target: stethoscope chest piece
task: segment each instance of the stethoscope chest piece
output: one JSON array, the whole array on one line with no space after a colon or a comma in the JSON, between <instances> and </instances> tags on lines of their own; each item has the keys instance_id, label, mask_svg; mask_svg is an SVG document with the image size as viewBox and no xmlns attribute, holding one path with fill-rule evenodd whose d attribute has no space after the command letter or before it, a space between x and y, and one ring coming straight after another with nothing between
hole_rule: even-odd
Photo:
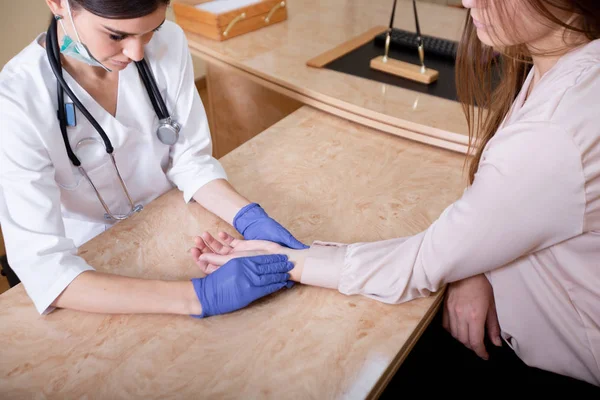
<instances>
[{"instance_id":1,"label":"stethoscope chest piece","mask_svg":"<svg viewBox=\"0 0 600 400\"><path fill-rule=\"evenodd\" d=\"M178 142L179 137L179 133L181 129L181 125L169 117L165 119L160 119L157 131L157 135L160 141L164 144L169 146L173 145Z\"/></svg>"}]
</instances>

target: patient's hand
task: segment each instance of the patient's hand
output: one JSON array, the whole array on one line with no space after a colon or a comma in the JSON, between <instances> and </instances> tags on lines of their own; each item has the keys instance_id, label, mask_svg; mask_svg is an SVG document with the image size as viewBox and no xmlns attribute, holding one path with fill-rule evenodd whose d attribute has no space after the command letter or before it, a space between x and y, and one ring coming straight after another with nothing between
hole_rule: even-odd
<instances>
[{"instance_id":1,"label":"patient's hand","mask_svg":"<svg viewBox=\"0 0 600 400\"><path fill-rule=\"evenodd\" d=\"M200 237L195 238L196 247L189 250L197 264L204 273L209 274L230 260L236 258L267 254L283 254L287 255L290 262L294 263L294 269L290 272L291 280L299 282L301 277L302 271L307 250L295 250L285 247L273 242L258 240L244 240L237 239L225 232L221 232L218 234L220 241L208 232L204 232Z\"/></svg>"}]
</instances>

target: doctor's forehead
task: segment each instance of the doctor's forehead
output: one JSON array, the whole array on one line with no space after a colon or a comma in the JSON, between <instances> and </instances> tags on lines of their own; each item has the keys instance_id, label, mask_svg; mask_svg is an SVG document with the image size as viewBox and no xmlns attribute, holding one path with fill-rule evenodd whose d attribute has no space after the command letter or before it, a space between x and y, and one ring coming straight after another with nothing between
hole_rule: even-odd
<instances>
[{"instance_id":1,"label":"doctor's forehead","mask_svg":"<svg viewBox=\"0 0 600 400\"><path fill-rule=\"evenodd\" d=\"M88 18L92 19L99 25L112 33L131 36L142 35L149 33L163 25L166 19L166 6L162 6L152 13L141 17L130 19L124 19L108 18L102 17L89 13Z\"/></svg>"}]
</instances>

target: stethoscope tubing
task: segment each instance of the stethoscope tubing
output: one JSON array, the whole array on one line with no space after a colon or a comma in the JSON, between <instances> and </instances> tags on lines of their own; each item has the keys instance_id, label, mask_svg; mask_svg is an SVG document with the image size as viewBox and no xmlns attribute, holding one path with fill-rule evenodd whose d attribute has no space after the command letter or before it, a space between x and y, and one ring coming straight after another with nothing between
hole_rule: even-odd
<instances>
[{"instance_id":1,"label":"stethoscope tubing","mask_svg":"<svg viewBox=\"0 0 600 400\"><path fill-rule=\"evenodd\" d=\"M162 97L154 79L152 79L152 73L145 59L143 59L140 61L135 63L141 77L147 90L149 96L154 106L155 110L160 111L159 119L165 119L169 117L169 114L166 106L163 101Z\"/></svg>"},{"instance_id":2,"label":"stethoscope tubing","mask_svg":"<svg viewBox=\"0 0 600 400\"><path fill-rule=\"evenodd\" d=\"M66 92L71 100L90 122L99 133L105 145L107 154L112 154L114 149L110 140L100 125L95 119L87 110L69 87L62 75L62 69L59 56L58 41L56 36L57 32L57 24L54 18L47 32L46 43L46 50L50 65L58 81L60 88ZM79 167L81 163L72 150L65 132L63 132L63 136L69 157L75 166ZM65 126L64 122L64 102L59 102L59 115L58 117L61 121L61 130ZM61 108L63 112L61 113Z\"/></svg>"}]
</instances>

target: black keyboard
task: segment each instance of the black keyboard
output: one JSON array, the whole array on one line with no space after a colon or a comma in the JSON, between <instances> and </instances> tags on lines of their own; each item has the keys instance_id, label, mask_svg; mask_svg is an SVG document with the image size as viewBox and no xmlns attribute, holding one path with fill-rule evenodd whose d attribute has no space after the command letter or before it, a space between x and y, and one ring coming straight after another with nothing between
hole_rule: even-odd
<instances>
[{"instance_id":1,"label":"black keyboard","mask_svg":"<svg viewBox=\"0 0 600 400\"><path fill-rule=\"evenodd\" d=\"M458 42L440 38L424 35L423 36L423 40L425 57L431 55L452 60L456 59L457 50L458 46ZM418 45L417 34L414 32L406 31L401 29L393 28L390 40L390 50L414 50L416 55L418 50ZM375 37L375 44L384 48L387 34L387 30Z\"/></svg>"}]
</instances>

